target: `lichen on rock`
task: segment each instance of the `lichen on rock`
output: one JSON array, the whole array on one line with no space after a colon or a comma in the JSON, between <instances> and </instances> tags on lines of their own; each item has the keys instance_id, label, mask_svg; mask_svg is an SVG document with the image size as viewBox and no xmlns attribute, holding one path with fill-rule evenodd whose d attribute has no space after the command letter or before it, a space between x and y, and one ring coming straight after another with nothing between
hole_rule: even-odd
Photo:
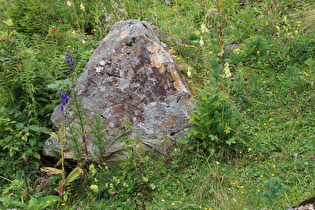
<instances>
[{"instance_id":1,"label":"lichen on rock","mask_svg":"<svg viewBox=\"0 0 315 210\"><path fill-rule=\"evenodd\" d=\"M193 99L178 71L179 67L173 59L164 43L162 44L149 23L136 20L127 20L115 24L112 30L100 43L87 64L81 76L77 81L75 87L78 96L82 98L83 108L87 120L94 114L101 113L103 123L107 125L106 129L107 135L105 140L109 146L102 152L110 157L120 157L128 154L120 148L125 144L116 139L124 133L120 128L124 122L130 122L133 128L128 134L128 138L135 138L140 136L139 140L145 150L154 147L155 151L165 154L165 146L161 140L163 136L169 136L165 141L173 142L179 135L183 136L185 130L190 126L187 118L193 103ZM60 128L62 121L66 120L58 106L52 115L51 119L56 129ZM51 137L46 141L43 151L44 155L53 156L49 149L53 146L60 147L58 141ZM67 145L64 156L70 158L73 153L71 147ZM88 146L89 151L95 152L98 148L90 142ZM73 114L70 118L71 123L78 119ZM92 137L87 132L86 137L89 142ZM88 129L93 126L90 122L86 125ZM70 103L67 108L74 107ZM70 140L65 143L71 144Z\"/></svg>"}]
</instances>

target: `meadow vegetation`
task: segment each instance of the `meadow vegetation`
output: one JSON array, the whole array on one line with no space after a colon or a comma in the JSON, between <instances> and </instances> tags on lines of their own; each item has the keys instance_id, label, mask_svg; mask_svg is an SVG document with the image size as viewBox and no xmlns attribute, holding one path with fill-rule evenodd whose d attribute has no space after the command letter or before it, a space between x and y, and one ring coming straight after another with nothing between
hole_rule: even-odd
<instances>
[{"instance_id":1,"label":"meadow vegetation","mask_svg":"<svg viewBox=\"0 0 315 210\"><path fill-rule=\"evenodd\" d=\"M160 0L55 0L0 0L0 204L0 208L33 209L237 209L287 209L315 195L315 94L314 90L315 70L315 5L313 1L287 0L280 1L266 0L241 3L237 0L173 0L168 1ZM94 129L90 131L85 129L86 120L80 111L80 98L74 98L75 108L73 112L80 117L79 130L74 129L70 136L65 136L66 123L59 133L53 133L50 117L61 98L65 106L73 83L80 75L93 52L115 23L126 19L137 19L151 22L174 39L162 40L167 43L196 102L195 108L189 120L195 125L186 135L186 139L178 139L173 145L169 145L170 150L165 157L143 152L133 139L121 139L127 142L125 150L129 152L129 158L116 165L104 161L102 156L91 163L84 158L84 145L77 145L78 154L74 161L64 160L62 154L58 160L41 156L42 147L49 134L61 140L68 138L75 142L78 136L88 132L93 134L95 144L101 149L107 146L102 142L104 126L97 115L93 117Z\"/></svg>"}]
</instances>

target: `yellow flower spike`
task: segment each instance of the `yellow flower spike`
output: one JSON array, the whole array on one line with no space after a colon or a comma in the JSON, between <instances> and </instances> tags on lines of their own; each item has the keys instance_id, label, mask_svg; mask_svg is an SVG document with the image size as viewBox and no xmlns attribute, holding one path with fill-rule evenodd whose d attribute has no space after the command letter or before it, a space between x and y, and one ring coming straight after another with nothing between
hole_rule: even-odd
<instances>
[{"instance_id":1,"label":"yellow flower spike","mask_svg":"<svg viewBox=\"0 0 315 210\"><path fill-rule=\"evenodd\" d=\"M29 133L26 133L26 136L29 136Z\"/></svg>"},{"instance_id":2,"label":"yellow flower spike","mask_svg":"<svg viewBox=\"0 0 315 210\"><path fill-rule=\"evenodd\" d=\"M250 111L250 109L247 110Z\"/></svg>"},{"instance_id":3,"label":"yellow flower spike","mask_svg":"<svg viewBox=\"0 0 315 210\"><path fill-rule=\"evenodd\" d=\"M263 177L263 175L260 176Z\"/></svg>"},{"instance_id":4,"label":"yellow flower spike","mask_svg":"<svg viewBox=\"0 0 315 210\"><path fill-rule=\"evenodd\" d=\"M257 192L260 192L260 190L257 190Z\"/></svg>"},{"instance_id":5,"label":"yellow flower spike","mask_svg":"<svg viewBox=\"0 0 315 210\"><path fill-rule=\"evenodd\" d=\"M242 190L242 195L244 193Z\"/></svg>"},{"instance_id":6,"label":"yellow flower spike","mask_svg":"<svg viewBox=\"0 0 315 210\"><path fill-rule=\"evenodd\" d=\"M173 201L172 206L175 206L175 203Z\"/></svg>"},{"instance_id":7,"label":"yellow flower spike","mask_svg":"<svg viewBox=\"0 0 315 210\"><path fill-rule=\"evenodd\" d=\"M50 203L50 201L47 201L47 203Z\"/></svg>"},{"instance_id":8,"label":"yellow flower spike","mask_svg":"<svg viewBox=\"0 0 315 210\"><path fill-rule=\"evenodd\" d=\"M21 137L22 140L24 140L24 137Z\"/></svg>"},{"instance_id":9,"label":"yellow flower spike","mask_svg":"<svg viewBox=\"0 0 315 210\"><path fill-rule=\"evenodd\" d=\"M232 188L228 188L229 192L231 189Z\"/></svg>"},{"instance_id":10,"label":"yellow flower spike","mask_svg":"<svg viewBox=\"0 0 315 210\"><path fill-rule=\"evenodd\" d=\"M64 203L60 204L63 206L66 204Z\"/></svg>"},{"instance_id":11,"label":"yellow flower spike","mask_svg":"<svg viewBox=\"0 0 315 210\"><path fill-rule=\"evenodd\" d=\"M178 17L181 18L181 16Z\"/></svg>"},{"instance_id":12,"label":"yellow flower spike","mask_svg":"<svg viewBox=\"0 0 315 210\"><path fill-rule=\"evenodd\" d=\"M270 117L269 122L273 121L272 117L271 119Z\"/></svg>"},{"instance_id":13,"label":"yellow flower spike","mask_svg":"<svg viewBox=\"0 0 315 210\"><path fill-rule=\"evenodd\" d=\"M272 178L274 175L275 174L272 174Z\"/></svg>"},{"instance_id":14,"label":"yellow flower spike","mask_svg":"<svg viewBox=\"0 0 315 210\"><path fill-rule=\"evenodd\" d=\"M93 29L94 33L96 30L97 29Z\"/></svg>"},{"instance_id":15,"label":"yellow flower spike","mask_svg":"<svg viewBox=\"0 0 315 210\"><path fill-rule=\"evenodd\" d=\"M295 111L298 112L298 110Z\"/></svg>"},{"instance_id":16,"label":"yellow flower spike","mask_svg":"<svg viewBox=\"0 0 315 210\"><path fill-rule=\"evenodd\" d=\"M264 123L264 126L266 126L266 123Z\"/></svg>"},{"instance_id":17,"label":"yellow flower spike","mask_svg":"<svg viewBox=\"0 0 315 210\"><path fill-rule=\"evenodd\" d=\"M199 206L200 210L202 207L203 206Z\"/></svg>"},{"instance_id":18,"label":"yellow flower spike","mask_svg":"<svg viewBox=\"0 0 315 210\"><path fill-rule=\"evenodd\" d=\"M261 52L257 51L257 55L258 54Z\"/></svg>"},{"instance_id":19,"label":"yellow flower spike","mask_svg":"<svg viewBox=\"0 0 315 210\"><path fill-rule=\"evenodd\" d=\"M80 5L80 9L84 11L85 11L85 8L82 2Z\"/></svg>"},{"instance_id":20,"label":"yellow flower spike","mask_svg":"<svg viewBox=\"0 0 315 210\"><path fill-rule=\"evenodd\" d=\"M258 136L257 132L256 134L255 132L255 136Z\"/></svg>"},{"instance_id":21,"label":"yellow flower spike","mask_svg":"<svg viewBox=\"0 0 315 210\"><path fill-rule=\"evenodd\" d=\"M175 147L174 151L176 152L177 150Z\"/></svg>"},{"instance_id":22,"label":"yellow flower spike","mask_svg":"<svg viewBox=\"0 0 315 210\"><path fill-rule=\"evenodd\" d=\"M277 165L273 165L273 168L277 167L275 166Z\"/></svg>"},{"instance_id":23,"label":"yellow flower spike","mask_svg":"<svg viewBox=\"0 0 315 210\"><path fill-rule=\"evenodd\" d=\"M257 158L254 159L257 160Z\"/></svg>"},{"instance_id":24,"label":"yellow flower spike","mask_svg":"<svg viewBox=\"0 0 315 210\"><path fill-rule=\"evenodd\" d=\"M244 186L239 187L242 189L244 189Z\"/></svg>"},{"instance_id":25,"label":"yellow flower spike","mask_svg":"<svg viewBox=\"0 0 315 210\"><path fill-rule=\"evenodd\" d=\"M72 46L68 45L67 47L70 48Z\"/></svg>"}]
</instances>

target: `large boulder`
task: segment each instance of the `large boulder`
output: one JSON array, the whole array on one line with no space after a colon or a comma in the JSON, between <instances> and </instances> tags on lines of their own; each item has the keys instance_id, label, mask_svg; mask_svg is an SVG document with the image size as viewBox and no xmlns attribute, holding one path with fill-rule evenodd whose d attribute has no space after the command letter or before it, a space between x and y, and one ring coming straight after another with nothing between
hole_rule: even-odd
<instances>
[{"instance_id":1,"label":"large boulder","mask_svg":"<svg viewBox=\"0 0 315 210\"><path fill-rule=\"evenodd\" d=\"M121 148L125 143L116 139L123 135L127 138L137 139L137 144L141 145L146 150L154 149L161 154L166 154L166 146L175 142L177 137L182 136L189 126L188 119L193 101L192 97L178 71L179 67L173 57L168 51L167 45L161 42L155 34L150 23L137 20L127 20L115 24L111 31L100 43L87 64L81 76L76 82L74 88L77 92L77 96L81 97L83 102L82 109L85 113L85 119L90 119L92 115L101 113L102 123L107 125L106 130L107 134L104 140L108 146L101 152L110 158L124 157L128 153ZM72 110L68 118L65 117L65 112L74 107L70 102L64 109L64 111L60 111L61 104L53 112L51 119L56 130L60 129L62 122L68 120L72 123L78 120ZM59 142L51 136L45 143L42 153L47 156L53 156L50 147L60 147ZM71 158L74 153L71 140L65 140L64 158ZM95 153L99 150L91 143L92 137L88 132L86 136L88 144L87 150ZM133 128L127 132L120 128L126 122L130 122ZM93 126L89 120L86 126L87 130Z\"/></svg>"}]
</instances>

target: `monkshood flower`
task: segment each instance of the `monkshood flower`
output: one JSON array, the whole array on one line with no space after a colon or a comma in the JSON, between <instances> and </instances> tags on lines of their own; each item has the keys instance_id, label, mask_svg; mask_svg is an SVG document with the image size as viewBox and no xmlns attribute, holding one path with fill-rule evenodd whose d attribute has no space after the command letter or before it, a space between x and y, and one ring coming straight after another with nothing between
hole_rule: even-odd
<instances>
[{"instance_id":1,"label":"monkshood flower","mask_svg":"<svg viewBox=\"0 0 315 210\"><path fill-rule=\"evenodd\" d=\"M63 111L63 107L69 102L69 96L68 98L67 93L62 91L61 94L61 101L63 105L61 106L60 110Z\"/></svg>"},{"instance_id":2,"label":"monkshood flower","mask_svg":"<svg viewBox=\"0 0 315 210\"><path fill-rule=\"evenodd\" d=\"M66 54L66 63L69 64L70 67L73 72L75 69L75 63L72 56L69 54L69 49L67 49Z\"/></svg>"}]
</instances>

